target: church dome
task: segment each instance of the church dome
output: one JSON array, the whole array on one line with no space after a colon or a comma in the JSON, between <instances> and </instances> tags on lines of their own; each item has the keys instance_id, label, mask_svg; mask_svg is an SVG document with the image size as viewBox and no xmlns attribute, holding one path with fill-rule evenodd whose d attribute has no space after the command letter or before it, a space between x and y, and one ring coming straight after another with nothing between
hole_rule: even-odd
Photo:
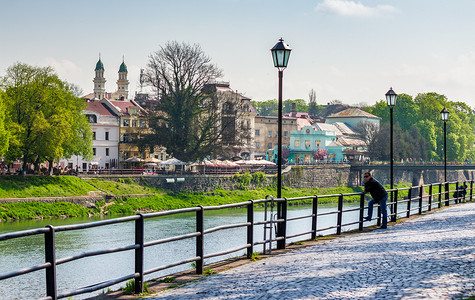
<instances>
[{"instance_id":1,"label":"church dome","mask_svg":"<svg viewBox=\"0 0 475 300\"><path fill-rule=\"evenodd\" d=\"M127 68L124 62L122 62L121 66L120 64L119 72L127 72Z\"/></svg>"},{"instance_id":2,"label":"church dome","mask_svg":"<svg viewBox=\"0 0 475 300\"><path fill-rule=\"evenodd\" d=\"M101 70L104 71L104 67L102 62L99 58L99 60L96 65L95 71Z\"/></svg>"}]
</instances>

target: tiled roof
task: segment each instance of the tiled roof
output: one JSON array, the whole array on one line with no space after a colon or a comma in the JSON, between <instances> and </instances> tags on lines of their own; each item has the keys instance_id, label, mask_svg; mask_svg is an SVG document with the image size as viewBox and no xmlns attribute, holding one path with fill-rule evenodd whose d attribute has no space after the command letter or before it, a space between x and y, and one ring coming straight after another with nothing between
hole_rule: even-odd
<instances>
[{"instance_id":1,"label":"tiled roof","mask_svg":"<svg viewBox=\"0 0 475 300\"><path fill-rule=\"evenodd\" d=\"M339 129L342 134L347 135L355 135L359 134L357 133L346 124L342 122L336 122L332 124L334 125Z\"/></svg>"},{"instance_id":2,"label":"tiled roof","mask_svg":"<svg viewBox=\"0 0 475 300\"><path fill-rule=\"evenodd\" d=\"M359 139L350 138L346 137L339 137L338 140L342 145L347 146L366 146L366 144L363 140Z\"/></svg>"},{"instance_id":3,"label":"tiled roof","mask_svg":"<svg viewBox=\"0 0 475 300\"><path fill-rule=\"evenodd\" d=\"M144 115L144 113L143 109L139 106L130 101L123 101L113 100L109 100L110 103L121 110L122 117L123 116L127 116L129 115L128 110L129 107L138 107L140 112L140 115Z\"/></svg>"},{"instance_id":4,"label":"tiled roof","mask_svg":"<svg viewBox=\"0 0 475 300\"><path fill-rule=\"evenodd\" d=\"M357 108L349 108L326 117L329 118L348 118L363 117L368 118L381 119L380 118L362 110Z\"/></svg>"},{"instance_id":5,"label":"tiled roof","mask_svg":"<svg viewBox=\"0 0 475 300\"><path fill-rule=\"evenodd\" d=\"M322 131L331 131L335 132L337 136L340 136L344 134L339 130L339 128L333 124L323 123L314 123L313 125L317 130Z\"/></svg>"},{"instance_id":6,"label":"tiled roof","mask_svg":"<svg viewBox=\"0 0 475 300\"><path fill-rule=\"evenodd\" d=\"M86 110L91 111L97 112L98 113L102 116L118 116L104 104L99 101L91 101L89 102L88 102Z\"/></svg>"},{"instance_id":7,"label":"tiled roof","mask_svg":"<svg viewBox=\"0 0 475 300\"><path fill-rule=\"evenodd\" d=\"M301 129L306 126L310 126L312 125L311 123L308 119L298 118L296 120L297 122L298 130L302 130Z\"/></svg>"}]
</instances>

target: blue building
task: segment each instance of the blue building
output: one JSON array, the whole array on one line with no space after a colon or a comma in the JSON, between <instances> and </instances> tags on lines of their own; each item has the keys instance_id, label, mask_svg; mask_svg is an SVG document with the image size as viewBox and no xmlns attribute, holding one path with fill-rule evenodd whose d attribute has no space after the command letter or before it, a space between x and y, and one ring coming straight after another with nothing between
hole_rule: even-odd
<instances>
[{"instance_id":1,"label":"blue building","mask_svg":"<svg viewBox=\"0 0 475 300\"><path fill-rule=\"evenodd\" d=\"M305 164L315 163L315 160L312 154L319 149L327 150L327 157L326 159L338 162L344 160L343 150L344 146L338 142L337 131L323 131L319 130L314 126L306 126L299 130L294 130L290 132L290 139L288 163ZM277 153L276 147L274 150L275 154Z\"/></svg>"}]
</instances>

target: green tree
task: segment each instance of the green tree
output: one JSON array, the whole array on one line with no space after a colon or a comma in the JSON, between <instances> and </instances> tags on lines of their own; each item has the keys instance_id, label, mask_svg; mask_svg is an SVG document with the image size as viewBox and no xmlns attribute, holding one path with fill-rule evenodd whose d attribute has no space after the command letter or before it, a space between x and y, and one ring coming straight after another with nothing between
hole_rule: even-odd
<instances>
[{"instance_id":1,"label":"green tree","mask_svg":"<svg viewBox=\"0 0 475 300\"><path fill-rule=\"evenodd\" d=\"M252 103L259 115L264 116L277 116L278 112L278 102L275 98L270 100L262 101L252 101Z\"/></svg>"},{"instance_id":2,"label":"green tree","mask_svg":"<svg viewBox=\"0 0 475 300\"><path fill-rule=\"evenodd\" d=\"M443 140L444 136L443 129L443 123L440 119L440 111L445 107L451 112L447 124L447 160L463 160L469 158L474 159L472 148L474 140L475 117L470 107L462 102L454 102L450 101L443 95L435 93L422 93L413 98L406 94L399 94L394 109L394 124L400 126L402 139L395 139L395 144L400 150L398 155L400 158L409 157L420 156L424 159L433 159L438 160L443 159ZM389 109L384 101L379 101L374 106L366 108L368 112L380 117L383 125L389 123ZM372 151L374 155L378 150L382 151L377 157L385 156L383 149L373 146ZM412 136L413 143L406 142L412 135L416 135L421 137L423 141L419 141L415 136ZM381 137L380 143L384 141L384 137ZM418 147L414 148L417 143ZM417 130L413 129L417 126Z\"/></svg>"},{"instance_id":3,"label":"green tree","mask_svg":"<svg viewBox=\"0 0 475 300\"><path fill-rule=\"evenodd\" d=\"M46 160L51 161L76 154L81 155L87 159L91 158L92 146L92 133L88 122L82 112L86 105L83 100L75 96L71 85L59 79L51 67L36 67L21 63L17 63L7 69L6 74L2 79L2 86L5 91L4 96L6 103L6 118L12 138L6 157L9 160L23 159L23 169L26 170L27 164L34 163L37 170L40 163Z\"/></svg>"},{"instance_id":4,"label":"green tree","mask_svg":"<svg viewBox=\"0 0 475 300\"><path fill-rule=\"evenodd\" d=\"M4 155L8 149L9 145L9 133L6 129L5 122L5 106L3 100L3 93L0 89L0 156Z\"/></svg>"},{"instance_id":5,"label":"green tree","mask_svg":"<svg viewBox=\"0 0 475 300\"><path fill-rule=\"evenodd\" d=\"M297 99L291 100L292 99L288 99L284 101L283 102L283 112L284 114L292 112L292 107L293 103L295 103L297 112L308 112L308 105L305 100L301 99Z\"/></svg>"},{"instance_id":6,"label":"green tree","mask_svg":"<svg viewBox=\"0 0 475 300\"><path fill-rule=\"evenodd\" d=\"M199 45L190 45L185 43L169 42L157 51L151 54L144 75L144 81L158 90L161 96L160 102L150 114L149 126L153 132L144 136L143 143L150 147L161 145L167 148L167 153L183 161L193 161L226 153L231 147L236 147L244 133L243 125L240 128L242 112L239 108L241 99L234 93L220 93L211 85L206 84L222 76L222 72L203 51Z\"/></svg>"}]
</instances>

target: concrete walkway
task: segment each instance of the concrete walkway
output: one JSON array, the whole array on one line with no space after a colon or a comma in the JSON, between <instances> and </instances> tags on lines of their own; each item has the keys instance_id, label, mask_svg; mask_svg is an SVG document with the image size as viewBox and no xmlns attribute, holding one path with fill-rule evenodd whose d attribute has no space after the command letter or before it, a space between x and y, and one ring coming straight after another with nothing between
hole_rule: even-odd
<instances>
[{"instance_id":1,"label":"concrete walkway","mask_svg":"<svg viewBox=\"0 0 475 300\"><path fill-rule=\"evenodd\" d=\"M392 226L387 229L348 235L321 243L238 267L188 284L179 288L167 290L154 295L151 299L353 299L452 299L475 292L475 202L451 206L436 212Z\"/></svg>"}]
</instances>

